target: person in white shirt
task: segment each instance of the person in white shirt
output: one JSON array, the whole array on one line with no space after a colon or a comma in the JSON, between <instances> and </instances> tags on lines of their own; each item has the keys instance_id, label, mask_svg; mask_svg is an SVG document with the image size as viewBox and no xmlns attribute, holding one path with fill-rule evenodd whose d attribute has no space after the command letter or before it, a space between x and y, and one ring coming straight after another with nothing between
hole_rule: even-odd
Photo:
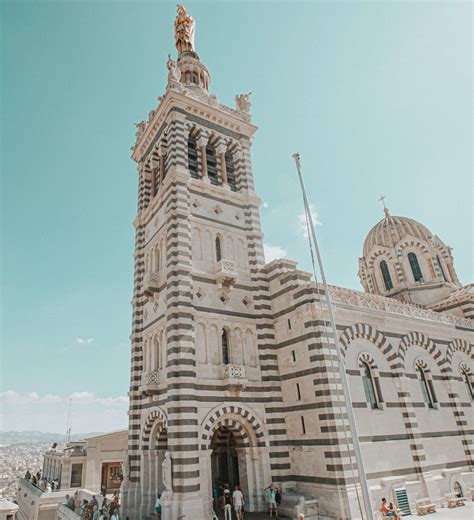
<instances>
[{"instance_id":1,"label":"person in white shirt","mask_svg":"<svg viewBox=\"0 0 474 520\"><path fill-rule=\"evenodd\" d=\"M242 491L241 492L236 484L232 497L233 504L236 514L237 520L241 520L242 518L242 513L243 501L244 499Z\"/></svg>"}]
</instances>

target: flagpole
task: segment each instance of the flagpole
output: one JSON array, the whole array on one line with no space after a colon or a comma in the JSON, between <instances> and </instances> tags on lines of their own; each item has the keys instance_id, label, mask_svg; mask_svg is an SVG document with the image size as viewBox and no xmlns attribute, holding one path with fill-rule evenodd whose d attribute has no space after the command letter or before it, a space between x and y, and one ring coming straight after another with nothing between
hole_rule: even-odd
<instances>
[{"instance_id":1,"label":"flagpole","mask_svg":"<svg viewBox=\"0 0 474 520\"><path fill-rule=\"evenodd\" d=\"M321 256L315 232L313 220L307 197L303 178L301 170L300 157L299 152L292 155L295 161L303 197L305 210L310 228L311 236L315 249L324 289L327 308L332 331L334 338L337 356L338 365L347 411L356 460L359 474L362 491L365 512L367 520L373 520L373 516L367 480L362 457L356 424L344 362L340 348L331 299L326 279Z\"/></svg>"}]
</instances>

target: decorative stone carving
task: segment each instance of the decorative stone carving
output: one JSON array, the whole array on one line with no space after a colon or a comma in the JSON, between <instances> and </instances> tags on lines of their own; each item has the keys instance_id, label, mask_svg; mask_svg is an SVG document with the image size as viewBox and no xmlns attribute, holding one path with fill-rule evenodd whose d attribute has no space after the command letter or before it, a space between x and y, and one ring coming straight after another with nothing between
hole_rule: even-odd
<instances>
[{"instance_id":1,"label":"decorative stone carving","mask_svg":"<svg viewBox=\"0 0 474 520\"><path fill-rule=\"evenodd\" d=\"M192 17L187 12L184 6L178 4L177 9L177 15L175 19L174 26L175 44L179 54L186 51L194 51L194 41L195 23Z\"/></svg>"},{"instance_id":2,"label":"decorative stone carving","mask_svg":"<svg viewBox=\"0 0 474 520\"><path fill-rule=\"evenodd\" d=\"M135 137L136 135L136 142L138 142L144 133L146 129L146 122L143 120L138 123L135 124L136 130Z\"/></svg>"},{"instance_id":3,"label":"decorative stone carving","mask_svg":"<svg viewBox=\"0 0 474 520\"><path fill-rule=\"evenodd\" d=\"M250 93L237 95L235 99L236 103L236 107L238 111L243 112L249 114L251 106L250 99L251 92L248 92Z\"/></svg>"},{"instance_id":4,"label":"decorative stone carving","mask_svg":"<svg viewBox=\"0 0 474 520\"><path fill-rule=\"evenodd\" d=\"M224 370L224 377L230 379L246 379L246 375L245 366L241 365L227 364L229 365L225 365Z\"/></svg>"},{"instance_id":5,"label":"decorative stone carving","mask_svg":"<svg viewBox=\"0 0 474 520\"><path fill-rule=\"evenodd\" d=\"M223 289L230 290L235 282L238 276L236 265L234 261L224 259L216 263L215 271L217 284L219 289Z\"/></svg>"},{"instance_id":6,"label":"decorative stone carving","mask_svg":"<svg viewBox=\"0 0 474 520\"><path fill-rule=\"evenodd\" d=\"M172 59L170 53L168 56L167 66L168 70L168 86L169 86L175 83L179 82L181 73L177 67L176 62Z\"/></svg>"},{"instance_id":7,"label":"decorative stone carving","mask_svg":"<svg viewBox=\"0 0 474 520\"><path fill-rule=\"evenodd\" d=\"M159 383L159 372L156 370L152 371L148 371L143 373L142 376L142 381L144 385L155 385Z\"/></svg>"}]
</instances>

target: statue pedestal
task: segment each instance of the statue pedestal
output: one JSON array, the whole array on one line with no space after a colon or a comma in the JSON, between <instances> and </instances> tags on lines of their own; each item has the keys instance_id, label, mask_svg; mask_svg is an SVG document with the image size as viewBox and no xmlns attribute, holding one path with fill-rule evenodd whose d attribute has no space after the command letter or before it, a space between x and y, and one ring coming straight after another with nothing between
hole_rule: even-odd
<instances>
[{"instance_id":1,"label":"statue pedestal","mask_svg":"<svg viewBox=\"0 0 474 520\"><path fill-rule=\"evenodd\" d=\"M172 508L173 500L173 491L164 491L161 496L161 520L172 520L173 518L177 518L177 516L173 514Z\"/></svg>"}]
</instances>

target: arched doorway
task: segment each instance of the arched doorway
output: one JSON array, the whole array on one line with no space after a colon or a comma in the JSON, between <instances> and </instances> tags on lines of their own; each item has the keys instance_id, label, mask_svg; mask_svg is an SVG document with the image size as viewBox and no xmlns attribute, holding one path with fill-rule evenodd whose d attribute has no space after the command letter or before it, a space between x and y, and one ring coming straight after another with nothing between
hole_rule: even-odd
<instances>
[{"instance_id":1,"label":"arched doorway","mask_svg":"<svg viewBox=\"0 0 474 520\"><path fill-rule=\"evenodd\" d=\"M142 509L149 515L154 515L154 506L157 496L161 494L164 490L162 474L162 464L165 457L165 453L168 449L168 438L166 426L161 420L156 419L151 426L148 437L144 446L143 458L141 475L142 489Z\"/></svg>"},{"instance_id":2,"label":"arched doorway","mask_svg":"<svg viewBox=\"0 0 474 520\"><path fill-rule=\"evenodd\" d=\"M222 426L214 432L211 442L211 460L212 482L218 488L227 483L232 490L236 485L240 484L239 460L237 449L238 443L234 432L226 426Z\"/></svg>"}]
</instances>

